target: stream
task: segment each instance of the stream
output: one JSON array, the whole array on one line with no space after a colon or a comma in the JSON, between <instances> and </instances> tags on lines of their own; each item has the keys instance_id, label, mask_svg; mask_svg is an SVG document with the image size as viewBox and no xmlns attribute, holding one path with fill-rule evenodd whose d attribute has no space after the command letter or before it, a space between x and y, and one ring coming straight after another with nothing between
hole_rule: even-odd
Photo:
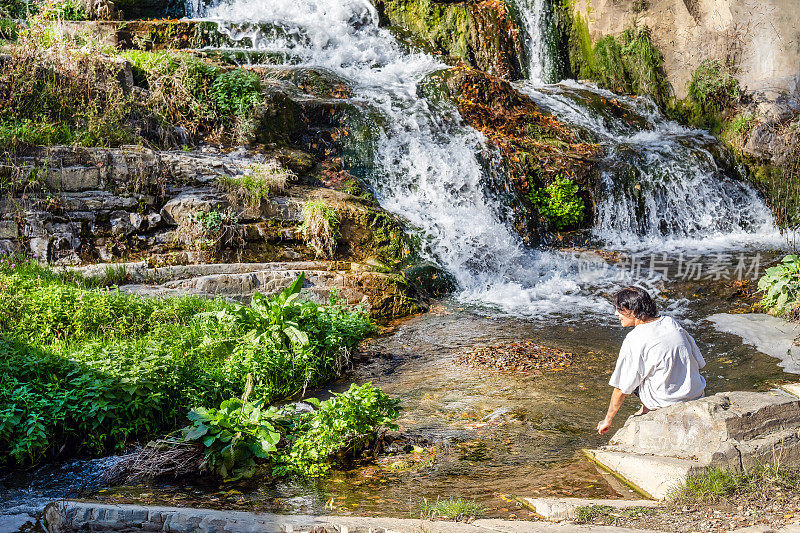
<instances>
[{"instance_id":1,"label":"stream","mask_svg":"<svg viewBox=\"0 0 800 533\"><path fill-rule=\"evenodd\" d=\"M371 161L348 162L371 169L365 177L383 207L403 218L421 238L424 257L452 273L459 287L453 298L436 303L430 312L399 322L363 346L369 354L331 390L343 390L351 382L372 382L403 401L404 411L398 423L411 451L400 450L373 465L342 472L314 482L239 482L227 484L155 483L142 486L98 488L95 478L114 458L57 465L0 479L0 513L36 512L45 502L80 492L100 500L303 513L347 513L414 516L424 499L472 497L489 508L489 516L527 517L511 497L546 495L623 498L635 495L587 462L579 450L607 442L594 428L606 410L610 388L606 385L625 333L614 317L609 295L624 285L643 284L656 294L661 310L681 321L694 336L708 363L704 371L709 394L730 389L763 390L776 380L797 379L779 368L776 360L742 343L740 337L717 331L704 317L748 308L754 300L738 278L753 279L786 247L762 198L725 166L720 166L717 142L706 132L688 129L665 119L648 99L623 97L571 81L544 85L549 79L541 0L521 5L531 39L531 79L517 83L518 88L563 121L591 131L606 149L591 249L527 248L504 220L507 207L486 188L495 157L480 133L464 125L457 111L419 97L416 85L431 73L446 67L437 58L404 49L387 30L378 27L376 10L365 0L235 0L194 7L193 17L221 21L228 36L254 50L290 58L292 67L324 68L346 78L354 87L351 103L387 119L375 131ZM573 353L573 363L564 370L536 375L471 368L455 362L457 354L472 347L527 341ZM635 120L625 121L604 110L602 99L615 99ZM247 21L268 22L282 30L269 32ZM627 402L617 424L638 407Z\"/></svg>"}]
</instances>

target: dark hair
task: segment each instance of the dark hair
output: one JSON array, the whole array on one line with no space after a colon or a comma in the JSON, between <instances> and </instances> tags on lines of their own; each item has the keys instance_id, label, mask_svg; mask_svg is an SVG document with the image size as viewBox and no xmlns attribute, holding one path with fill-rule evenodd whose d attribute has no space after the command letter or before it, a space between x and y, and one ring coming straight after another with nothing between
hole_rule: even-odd
<instances>
[{"instance_id":1,"label":"dark hair","mask_svg":"<svg viewBox=\"0 0 800 533\"><path fill-rule=\"evenodd\" d=\"M640 288L631 286L618 291L614 296L614 304L617 309L631 312L635 318L641 320L658 317L658 312L655 303L647 292Z\"/></svg>"}]
</instances>

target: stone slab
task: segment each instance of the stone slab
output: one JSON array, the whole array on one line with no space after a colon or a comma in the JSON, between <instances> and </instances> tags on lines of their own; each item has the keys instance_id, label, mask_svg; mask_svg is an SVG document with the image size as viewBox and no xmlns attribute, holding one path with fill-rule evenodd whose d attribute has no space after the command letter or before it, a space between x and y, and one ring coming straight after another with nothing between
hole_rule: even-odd
<instances>
[{"instance_id":1,"label":"stone slab","mask_svg":"<svg viewBox=\"0 0 800 533\"><path fill-rule=\"evenodd\" d=\"M702 466L696 461L679 458L640 454L603 449L586 450L587 455L601 466L617 474L645 497L661 500L667 498L671 492L682 485L689 474L699 470Z\"/></svg>"},{"instance_id":2,"label":"stone slab","mask_svg":"<svg viewBox=\"0 0 800 533\"><path fill-rule=\"evenodd\" d=\"M646 530L637 530L608 526L592 526L564 525L545 522L515 521L495 519L479 519L470 523L377 517L286 515L232 511L221 511L205 509L107 504L69 501L49 504L45 510L49 533L64 533L68 531L89 531L112 530L122 533L148 531L162 531L166 532L191 531L195 533L293 533L308 532L316 528L326 528L330 531L354 533L418 533L422 532L455 533L562 533L575 531L605 533L646 533Z\"/></svg>"},{"instance_id":3,"label":"stone slab","mask_svg":"<svg viewBox=\"0 0 800 533\"><path fill-rule=\"evenodd\" d=\"M735 391L719 393L712 396L659 409L643 415L629 418L621 429L614 434L608 444L614 449L620 451L697 459L703 464L738 465L740 461L739 443L800 426L800 399L783 391L776 390L768 392Z\"/></svg>"},{"instance_id":4,"label":"stone slab","mask_svg":"<svg viewBox=\"0 0 800 533\"><path fill-rule=\"evenodd\" d=\"M521 502L533 509L536 514L548 520L556 522L567 520L574 520L576 517L576 510L581 507L598 506L605 506L617 509L627 509L635 507L646 507L650 508L659 506L659 502L652 500L627 500L568 498L520 498Z\"/></svg>"}]
</instances>

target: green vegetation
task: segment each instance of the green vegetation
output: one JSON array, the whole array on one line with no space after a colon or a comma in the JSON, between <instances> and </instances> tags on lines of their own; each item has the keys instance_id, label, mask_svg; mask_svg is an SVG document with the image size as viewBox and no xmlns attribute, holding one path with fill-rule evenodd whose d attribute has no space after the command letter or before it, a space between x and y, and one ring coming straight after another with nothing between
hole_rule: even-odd
<instances>
[{"instance_id":1,"label":"green vegetation","mask_svg":"<svg viewBox=\"0 0 800 533\"><path fill-rule=\"evenodd\" d=\"M219 67L191 55L172 51L150 52L131 50L120 52L88 35L67 35L48 18L74 18L78 16L70 0L45 5L40 15L32 19L28 28L19 32L18 43L7 50L10 55L0 75L0 142L8 144L76 144L88 146L114 146L133 143L149 143L159 146L176 146L186 141L175 129L179 124L194 143L201 135L211 140L232 139L239 143L253 136L256 125L255 118L261 98L261 83L256 73L239 68ZM134 74L134 84L149 89L144 98L135 96L130 87L123 85L115 55L131 62ZM14 37L10 24L4 23L0 28L1 38Z\"/></svg>"},{"instance_id":2,"label":"green vegetation","mask_svg":"<svg viewBox=\"0 0 800 533\"><path fill-rule=\"evenodd\" d=\"M27 18L29 14L34 15L38 9L38 4L34 2L27 2L24 0L0 0L0 18L19 19L23 19Z\"/></svg>"},{"instance_id":3,"label":"green vegetation","mask_svg":"<svg viewBox=\"0 0 800 533\"><path fill-rule=\"evenodd\" d=\"M717 60L705 60L693 73L688 89L688 98L675 104L669 113L684 122L700 128L706 128L716 133L720 133L725 123L725 117L731 114L739 100L741 94L738 81L732 74L731 70L721 62ZM734 125L740 128L747 123L744 117L738 119Z\"/></svg>"},{"instance_id":4,"label":"green vegetation","mask_svg":"<svg viewBox=\"0 0 800 533\"><path fill-rule=\"evenodd\" d=\"M787 466L771 462L740 471L712 468L687 478L686 484L672 495L672 499L678 503L689 502L708 502L724 499L731 499L744 494L767 496L773 490L785 491L791 493L800 489L800 468L793 466Z\"/></svg>"},{"instance_id":5,"label":"green vegetation","mask_svg":"<svg viewBox=\"0 0 800 533\"><path fill-rule=\"evenodd\" d=\"M51 20L79 21L86 19L86 13L82 4L76 0L49 0L40 6L38 15L44 19Z\"/></svg>"},{"instance_id":6,"label":"green vegetation","mask_svg":"<svg viewBox=\"0 0 800 533\"><path fill-rule=\"evenodd\" d=\"M422 518L434 520L436 519L462 521L468 521L483 516L486 512L485 508L473 500L469 500L461 498L454 499L450 498L445 500L438 499L434 502L424 501L420 513Z\"/></svg>"},{"instance_id":7,"label":"green vegetation","mask_svg":"<svg viewBox=\"0 0 800 533\"><path fill-rule=\"evenodd\" d=\"M294 473L316 478L329 472L331 459L337 457L339 461L357 457L363 450L373 455L376 451L375 443L380 428L397 429L393 421L399 414L399 400L392 399L382 391L368 384L359 387L354 384L344 394L334 394L331 399L317 404L317 408L314 412L302 414L294 424L295 434L289 439L290 445L288 449L281 457L280 473Z\"/></svg>"},{"instance_id":8,"label":"green vegetation","mask_svg":"<svg viewBox=\"0 0 800 533\"><path fill-rule=\"evenodd\" d=\"M619 93L651 96L657 104L664 107L671 101L671 91L663 67L663 57L652 41L650 30L647 26L636 26L627 29L617 37L608 35L593 45L586 22L580 13L574 13L569 1L563 1L556 11L557 24L562 34L562 41L566 40L564 48L568 53L561 59L570 66L564 75L595 81L599 86Z\"/></svg>"},{"instance_id":9,"label":"green vegetation","mask_svg":"<svg viewBox=\"0 0 800 533\"><path fill-rule=\"evenodd\" d=\"M15 41L18 36L18 27L17 23L13 20L0 18L0 42L5 41Z\"/></svg>"},{"instance_id":10,"label":"green vegetation","mask_svg":"<svg viewBox=\"0 0 800 533\"><path fill-rule=\"evenodd\" d=\"M215 255L219 254L225 247L236 247L242 244L243 240L237 227L238 220L230 210L222 211L213 209L207 212L201 211L192 212L178 223L175 234L175 240L189 249L199 251L205 251Z\"/></svg>"},{"instance_id":11,"label":"green vegetation","mask_svg":"<svg viewBox=\"0 0 800 533\"><path fill-rule=\"evenodd\" d=\"M558 178L544 189L535 189L531 191L531 199L533 203L539 210L540 214L546 217L551 226L559 230L579 227L585 217L585 205L583 199L579 195L580 187L568 178Z\"/></svg>"},{"instance_id":12,"label":"green vegetation","mask_svg":"<svg viewBox=\"0 0 800 533\"><path fill-rule=\"evenodd\" d=\"M336 251L340 234L338 212L323 200L309 200L302 208L303 222L299 230L303 238L315 252L318 257L332 258Z\"/></svg>"},{"instance_id":13,"label":"green vegetation","mask_svg":"<svg viewBox=\"0 0 800 533\"><path fill-rule=\"evenodd\" d=\"M622 518L634 518L649 515L655 513L656 509L645 507L633 507L620 509L616 509L607 505L589 505L575 508L575 522L581 524L593 523L601 519L603 523L615 524Z\"/></svg>"},{"instance_id":14,"label":"green vegetation","mask_svg":"<svg viewBox=\"0 0 800 533\"><path fill-rule=\"evenodd\" d=\"M252 210L259 210L262 200L267 200L271 194L280 194L285 191L287 182L296 180L296 176L289 170L281 167L276 163L252 164L242 176L231 176L223 175L218 178L218 182L222 188L226 190L232 203L241 203Z\"/></svg>"},{"instance_id":15,"label":"green vegetation","mask_svg":"<svg viewBox=\"0 0 800 533\"><path fill-rule=\"evenodd\" d=\"M720 113L733 108L740 98L740 90L738 82L727 67L717 60L705 60L693 73L689 86L689 96L704 114Z\"/></svg>"},{"instance_id":16,"label":"green vegetation","mask_svg":"<svg viewBox=\"0 0 800 533\"><path fill-rule=\"evenodd\" d=\"M224 399L241 395L250 376L253 398L269 403L320 384L341 372L353 347L373 327L365 314L348 310L336 303L324 307L297 299L303 276L274 300L257 294L249 306L192 297L147 299L108 290L89 289L75 282L66 274L57 274L23 258L11 256L0 261L0 397L0 462L24 465L55 457L67 449L70 454L100 454L122 449L127 443L182 426L191 407L220 404Z\"/></svg>"},{"instance_id":17,"label":"green vegetation","mask_svg":"<svg viewBox=\"0 0 800 533\"><path fill-rule=\"evenodd\" d=\"M766 269L758 283L758 289L763 292L761 306L770 313L779 316L795 313L800 297L800 255L786 255L778 265Z\"/></svg>"}]
</instances>

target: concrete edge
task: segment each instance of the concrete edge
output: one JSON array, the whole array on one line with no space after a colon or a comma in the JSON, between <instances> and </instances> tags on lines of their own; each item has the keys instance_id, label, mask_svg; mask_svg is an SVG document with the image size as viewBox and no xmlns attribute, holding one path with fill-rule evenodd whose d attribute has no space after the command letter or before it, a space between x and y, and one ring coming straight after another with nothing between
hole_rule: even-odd
<instances>
[{"instance_id":1,"label":"concrete edge","mask_svg":"<svg viewBox=\"0 0 800 533\"><path fill-rule=\"evenodd\" d=\"M617 472L600 462L594 455L593 450L584 448L580 450L589 460L591 462L603 470L609 473L616 479L647 500L652 500L657 501L658 499L654 497L646 491L621 475Z\"/></svg>"}]
</instances>

